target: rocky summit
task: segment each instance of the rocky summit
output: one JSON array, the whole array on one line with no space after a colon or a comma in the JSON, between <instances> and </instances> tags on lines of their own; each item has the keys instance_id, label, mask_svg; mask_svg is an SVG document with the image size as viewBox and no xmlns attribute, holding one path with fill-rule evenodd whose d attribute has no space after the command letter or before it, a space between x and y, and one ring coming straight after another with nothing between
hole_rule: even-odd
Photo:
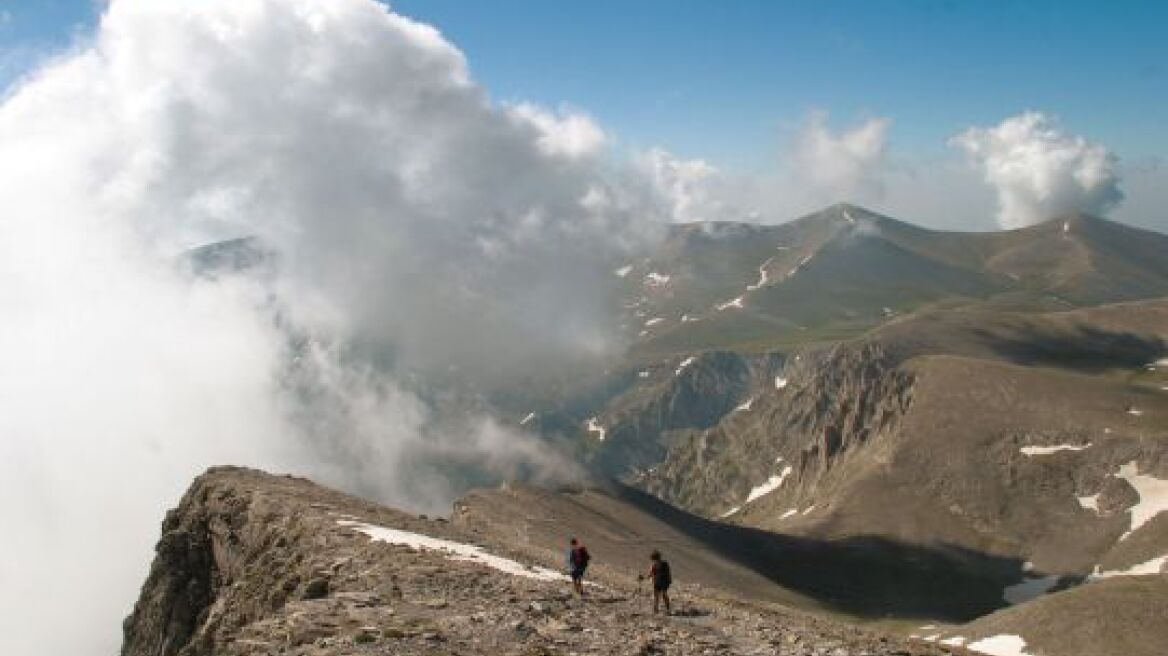
<instances>
[{"instance_id":1,"label":"rocky summit","mask_svg":"<svg viewBox=\"0 0 1168 656\"><path fill-rule=\"evenodd\" d=\"M467 504L450 521L411 515L327 489L302 479L225 466L200 476L164 522L156 556L136 607L124 626L123 656L434 654L780 654L794 656L902 656L962 653L956 648L892 637L710 585L710 571L731 566L709 553L713 568L697 578L684 557L677 562L672 615L653 615L649 595L636 578L631 544L621 554L610 541L598 541L585 598L573 596L558 556L502 522L491 531Z\"/></svg>"}]
</instances>

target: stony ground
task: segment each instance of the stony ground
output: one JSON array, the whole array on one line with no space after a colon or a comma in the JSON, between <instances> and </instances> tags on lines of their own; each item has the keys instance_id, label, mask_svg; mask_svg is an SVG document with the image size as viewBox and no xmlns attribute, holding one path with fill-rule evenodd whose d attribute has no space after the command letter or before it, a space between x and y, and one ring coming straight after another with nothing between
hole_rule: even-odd
<instances>
[{"instance_id":1,"label":"stony ground","mask_svg":"<svg viewBox=\"0 0 1168 656\"><path fill-rule=\"evenodd\" d=\"M133 615L126 622L125 656L207 655L506 654L526 655L577 654L771 654L797 656L908 656L954 653L949 649L876 634L820 617L764 604L738 601L716 592L680 584L674 589L674 613L668 617L651 613L650 598L631 576L610 576L592 586L583 600L571 594L567 580L543 580L504 573L481 564L452 559L449 554L374 540L342 523L356 521L472 543L475 537L446 522L410 516L329 491L302 480L239 469L216 469L197 480L180 505L165 521L157 557ZM504 544L482 545L494 554L511 558Z\"/></svg>"}]
</instances>

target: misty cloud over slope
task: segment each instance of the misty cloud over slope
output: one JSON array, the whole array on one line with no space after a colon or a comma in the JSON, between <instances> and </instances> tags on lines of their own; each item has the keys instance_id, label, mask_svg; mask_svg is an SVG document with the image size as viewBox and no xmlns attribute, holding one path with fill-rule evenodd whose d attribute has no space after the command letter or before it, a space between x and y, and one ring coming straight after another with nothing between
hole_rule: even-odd
<instances>
[{"instance_id":1,"label":"misty cloud over slope","mask_svg":"<svg viewBox=\"0 0 1168 656\"><path fill-rule=\"evenodd\" d=\"M32 75L0 106L0 305L2 455L0 520L13 537L0 550L5 646L15 653L110 654L118 645L117 629L143 573L162 513L198 469L227 462L300 472L399 504L442 508L453 491L429 464L441 459L509 472L518 467L557 475L572 467L536 440L473 412L442 418L416 390L413 374L441 373L479 387L617 349L599 295L600 265L650 238L668 212L651 188L599 161L604 133L584 115L529 106L497 107L471 78L461 53L431 28L393 14L372 0L209 0L200 3L115 0L91 41ZM274 256L262 275L193 276L177 263L190 246L243 235L255 236Z\"/></svg>"}]
</instances>

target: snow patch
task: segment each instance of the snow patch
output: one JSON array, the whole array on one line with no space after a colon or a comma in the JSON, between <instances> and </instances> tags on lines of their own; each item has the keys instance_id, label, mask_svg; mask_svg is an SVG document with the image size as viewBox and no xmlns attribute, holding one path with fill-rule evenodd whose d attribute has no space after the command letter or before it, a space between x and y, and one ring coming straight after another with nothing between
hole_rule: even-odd
<instances>
[{"instance_id":1,"label":"snow patch","mask_svg":"<svg viewBox=\"0 0 1168 656\"><path fill-rule=\"evenodd\" d=\"M1067 445L1045 446L1034 446L1022 447L1019 451L1026 456L1049 455L1061 451L1079 451L1084 450L1090 447L1091 443L1084 445Z\"/></svg>"},{"instance_id":2,"label":"snow patch","mask_svg":"<svg viewBox=\"0 0 1168 656\"><path fill-rule=\"evenodd\" d=\"M614 273L617 276L623 278L627 276L632 270L632 265L626 265L615 270Z\"/></svg>"},{"instance_id":3,"label":"snow patch","mask_svg":"<svg viewBox=\"0 0 1168 656\"><path fill-rule=\"evenodd\" d=\"M525 565L510 559L494 555L477 546L433 537L407 531L347 520L341 520L336 523L343 527L365 534L373 540L391 544L408 546L413 548L444 553L449 560L477 563L507 574L545 581L556 581L565 580L567 576L543 567Z\"/></svg>"},{"instance_id":4,"label":"snow patch","mask_svg":"<svg viewBox=\"0 0 1168 656\"><path fill-rule=\"evenodd\" d=\"M643 378L647 378L650 376L650 372L646 370L645 371L641 371L638 373L638 377Z\"/></svg>"},{"instance_id":5,"label":"snow patch","mask_svg":"<svg viewBox=\"0 0 1168 656\"><path fill-rule=\"evenodd\" d=\"M734 412L742 412L749 411L755 399L752 397L745 402L737 406L734 410Z\"/></svg>"},{"instance_id":6,"label":"snow patch","mask_svg":"<svg viewBox=\"0 0 1168 656\"><path fill-rule=\"evenodd\" d=\"M761 288L769 283L769 274L766 268L773 262L774 258L773 256L764 261L758 268L759 274L759 279L757 283L747 286L747 291L753 291Z\"/></svg>"},{"instance_id":7,"label":"snow patch","mask_svg":"<svg viewBox=\"0 0 1168 656\"><path fill-rule=\"evenodd\" d=\"M650 327L664 322L664 319L660 317L655 317L647 320L644 324L645 327Z\"/></svg>"},{"instance_id":8,"label":"snow patch","mask_svg":"<svg viewBox=\"0 0 1168 656\"><path fill-rule=\"evenodd\" d=\"M940 641L940 644L951 646L962 646L967 640L967 638L960 636L952 636L954 637L947 638Z\"/></svg>"},{"instance_id":9,"label":"snow patch","mask_svg":"<svg viewBox=\"0 0 1168 656\"><path fill-rule=\"evenodd\" d=\"M1062 225L1062 232L1064 235L1069 234L1070 230L1071 227L1069 222L1068 221L1064 221Z\"/></svg>"},{"instance_id":10,"label":"snow patch","mask_svg":"<svg viewBox=\"0 0 1168 656\"><path fill-rule=\"evenodd\" d=\"M670 275L662 274L655 272L649 272L645 277L645 283L651 286L661 286L665 285L670 281L671 277Z\"/></svg>"},{"instance_id":11,"label":"snow patch","mask_svg":"<svg viewBox=\"0 0 1168 656\"><path fill-rule=\"evenodd\" d=\"M1090 580L1097 580L1121 576L1129 576L1152 575L1159 574L1167 561L1168 563L1168 554L1167 554L1133 566L1125 570L1116 570L1100 571L1097 565L1095 571L1087 577Z\"/></svg>"},{"instance_id":12,"label":"snow patch","mask_svg":"<svg viewBox=\"0 0 1168 656\"><path fill-rule=\"evenodd\" d=\"M676 367L675 375L679 375L696 360L696 356L690 356L680 362L677 368Z\"/></svg>"},{"instance_id":13,"label":"snow patch","mask_svg":"<svg viewBox=\"0 0 1168 656\"><path fill-rule=\"evenodd\" d=\"M1003 634L982 639L968 644L966 648L970 650L979 652L988 656L1033 656L1023 650L1027 647L1024 639L1017 635Z\"/></svg>"},{"instance_id":14,"label":"snow patch","mask_svg":"<svg viewBox=\"0 0 1168 656\"><path fill-rule=\"evenodd\" d=\"M729 510L719 516L722 518L726 518L730 516L735 514L741 510L741 506L735 506Z\"/></svg>"},{"instance_id":15,"label":"snow patch","mask_svg":"<svg viewBox=\"0 0 1168 656\"><path fill-rule=\"evenodd\" d=\"M780 516L780 520L788 518L795 515L799 514L799 510L793 508L789 509Z\"/></svg>"},{"instance_id":16,"label":"snow patch","mask_svg":"<svg viewBox=\"0 0 1168 656\"><path fill-rule=\"evenodd\" d=\"M1085 496L1077 496L1076 499L1081 507L1091 510L1098 514L1099 510L1098 502L1101 495L1096 493L1095 495Z\"/></svg>"},{"instance_id":17,"label":"snow patch","mask_svg":"<svg viewBox=\"0 0 1168 656\"><path fill-rule=\"evenodd\" d=\"M718 311L723 311L731 308L742 309L744 308L744 297L740 296L724 303L717 304L716 309Z\"/></svg>"},{"instance_id":18,"label":"snow patch","mask_svg":"<svg viewBox=\"0 0 1168 656\"><path fill-rule=\"evenodd\" d=\"M1161 512L1168 510L1168 481L1151 476L1139 474L1137 462L1133 461L1123 466L1115 476L1128 482L1136 491L1140 498L1138 502L1130 508L1131 518L1131 528L1118 539L1123 540L1141 527Z\"/></svg>"},{"instance_id":19,"label":"snow patch","mask_svg":"<svg viewBox=\"0 0 1168 656\"><path fill-rule=\"evenodd\" d=\"M606 430L598 421L596 417L592 417L587 420L586 428L588 432L596 434L598 440L602 442L606 439Z\"/></svg>"},{"instance_id":20,"label":"snow patch","mask_svg":"<svg viewBox=\"0 0 1168 656\"><path fill-rule=\"evenodd\" d=\"M1135 416L1141 416L1143 413L1143 411L1133 407L1127 410L1127 414Z\"/></svg>"},{"instance_id":21,"label":"snow patch","mask_svg":"<svg viewBox=\"0 0 1168 656\"><path fill-rule=\"evenodd\" d=\"M788 277L793 276L800 270L812 259L813 255L809 255L802 258L788 273Z\"/></svg>"},{"instance_id":22,"label":"snow patch","mask_svg":"<svg viewBox=\"0 0 1168 656\"><path fill-rule=\"evenodd\" d=\"M1026 602L1041 596L1056 585L1060 577L1056 574L1042 577L1029 577L1025 580L1017 584L1005 587L1003 591L1003 599L1012 605Z\"/></svg>"},{"instance_id":23,"label":"snow patch","mask_svg":"<svg viewBox=\"0 0 1168 656\"><path fill-rule=\"evenodd\" d=\"M749 493L745 501L747 504L778 489L782 484L787 476L789 476L793 470L791 466L787 466L778 474L771 476L768 480L752 489Z\"/></svg>"},{"instance_id":24,"label":"snow patch","mask_svg":"<svg viewBox=\"0 0 1168 656\"><path fill-rule=\"evenodd\" d=\"M776 376L774 385L776 390L781 390L786 387L788 383L788 379L781 376Z\"/></svg>"},{"instance_id":25,"label":"snow patch","mask_svg":"<svg viewBox=\"0 0 1168 656\"><path fill-rule=\"evenodd\" d=\"M806 509L802 511L802 515L806 515L812 512L816 507L817 506L813 504Z\"/></svg>"},{"instance_id":26,"label":"snow patch","mask_svg":"<svg viewBox=\"0 0 1168 656\"><path fill-rule=\"evenodd\" d=\"M536 415L534 412L530 412L520 421L520 425L526 425L536 417Z\"/></svg>"}]
</instances>

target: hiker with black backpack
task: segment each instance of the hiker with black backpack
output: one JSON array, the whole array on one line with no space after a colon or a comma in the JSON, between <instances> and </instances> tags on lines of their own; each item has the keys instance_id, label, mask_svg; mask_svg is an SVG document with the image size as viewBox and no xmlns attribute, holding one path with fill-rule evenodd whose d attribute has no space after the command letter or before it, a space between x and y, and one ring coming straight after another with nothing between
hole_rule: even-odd
<instances>
[{"instance_id":1,"label":"hiker with black backpack","mask_svg":"<svg viewBox=\"0 0 1168 656\"><path fill-rule=\"evenodd\" d=\"M582 581L587 567L590 560L590 555L587 549L577 538L573 537L570 541L567 560L568 562L568 568L575 592L580 596L583 597L585 593Z\"/></svg>"},{"instance_id":2,"label":"hiker with black backpack","mask_svg":"<svg viewBox=\"0 0 1168 656\"><path fill-rule=\"evenodd\" d=\"M648 577L652 583L653 589L653 611L655 615L658 611L660 601L664 602L666 616L671 614L671 608L668 590L672 582L671 572L669 563L663 559L660 551L654 550L650 555L651 564L648 573Z\"/></svg>"}]
</instances>

